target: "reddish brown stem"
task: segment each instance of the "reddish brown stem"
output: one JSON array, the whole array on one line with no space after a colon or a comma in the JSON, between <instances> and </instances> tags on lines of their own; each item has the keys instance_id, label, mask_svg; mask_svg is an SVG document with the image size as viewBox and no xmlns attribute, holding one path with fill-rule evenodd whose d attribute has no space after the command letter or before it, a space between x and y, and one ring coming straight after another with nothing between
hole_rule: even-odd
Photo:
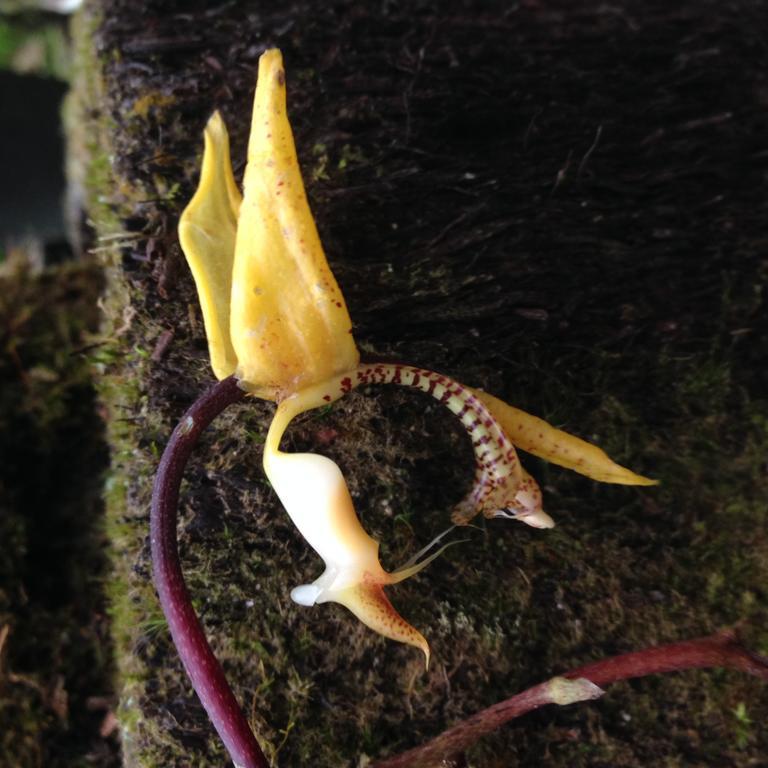
<instances>
[{"instance_id":1,"label":"reddish brown stem","mask_svg":"<svg viewBox=\"0 0 768 768\"><path fill-rule=\"evenodd\" d=\"M589 681L581 696L570 701L595 698L601 694L598 688L590 695L588 685L603 686L623 679L696 668L723 667L739 670L768 680L768 659L754 654L743 647L733 632L725 631L707 637L645 649L598 661L566 672L561 678ZM564 702L557 697L551 681L547 681L477 713L449 729L425 744L395 756L377 762L370 768L436 768L461 753L483 736L512 720L547 704Z\"/></svg>"},{"instance_id":2,"label":"reddish brown stem","mask_svg":"<svg viewBox=\"0 0 768 768\"><path fill-rule=\"evenodd\" d=\"M725 630L710 636L649 648L594 662L569 671L562 676L570 679L587 678L599 687L621 680L688 669L721 667L734 669L768 680L768 658L752 653L743 646L733 630Z\"/></svg>"},{"instance_id":3,"label":"reddish brown stem","mask_svg":"<svg viewBox=\"0 0 768 768\"><path fill-rule=\"evenodd\" d=\"M161 459L153 490L150 524L154 581L172 638L193 687L236 766L240 768L267 768L268 763L227 681L221 666L209 646L185 585L178 554L176 530L179 489L185 466L201 432L228 406L242 399L245 394L232 376L219 382L204 393L188 410L172 434Z\"/></svg>"}]
</instances>

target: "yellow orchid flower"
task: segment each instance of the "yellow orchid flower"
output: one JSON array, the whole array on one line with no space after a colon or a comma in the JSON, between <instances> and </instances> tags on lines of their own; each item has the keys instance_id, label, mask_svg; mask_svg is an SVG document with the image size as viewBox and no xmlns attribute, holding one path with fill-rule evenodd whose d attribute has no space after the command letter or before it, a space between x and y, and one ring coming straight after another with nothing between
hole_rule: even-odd
<instances>
[{"instance_id":1,"label":"yellow orchid flower","mask_svg":"<svg viewBox=\"0 0 768 768\"><path fill-rule=\"evenodd\" d=\"M378 560L378 543L365 532L354 510L347 486L336 463L315 454L288 454L279 450L281 436L298 413L332 402L359 385L388 383L415 387L437 398L459 418L473 441L477 472L472 490L452 511L455 524L466 524L480 511L488 517L509 517L539 528L551 528L554 522L542 509L540 488L519 464L515 446L601 481L633 485L650 485L654 482L616 464L599 448L565 433L481 391L468 388L445 376L408 365L360 364L344 299L327 263L306 198L286 108L285 77L280 51L268 50L260 59L242 197L233 179L226 126L217 112L205 128L205 143L199 187L180 219L179 237L198 289L213 370L219 380L234 375L246 392L278 403L265 445L263 466L280 500L306 540L325 561L325 572L312 584L294 588L292 598L302 606L331 601L343 604L368 626L387 637L419 647L429 659L427 640L395 611L382 589L417 573L440 552L388 574Z\"/></svg>"},{"instance_id":2,"label":"yellow orchid flower","mask_svg":"<svg viewBox=\"0 0 768 768\"><path fill-rule=\"evenodd\" d=\"M420 647L428 657L428 647L422 635L398 615L381 589L420 570L430 559L399 573L387 574L378 561L378 545L361 527L339 468L326 457L288 454L279 451L279 441L290 420L298 413L329 402L324 389L314 386L357 366L359 359L344 298L328 265L308 206L286 108L285 78L280 51L270 49L260 58L243 195L237 190L231 166L228 135L222 117L216 112L206 126L200 185L179 221L179 238L197 285L214 373L219 380L234 374L250 394L280 402L265 450L263 467L294 523L327 564L326 590L315 589L312 603L332 600L344 604L369 626L387 636ZM299 602L307 603L309 591L298 589Z\"/></svg>"}]
</instances>

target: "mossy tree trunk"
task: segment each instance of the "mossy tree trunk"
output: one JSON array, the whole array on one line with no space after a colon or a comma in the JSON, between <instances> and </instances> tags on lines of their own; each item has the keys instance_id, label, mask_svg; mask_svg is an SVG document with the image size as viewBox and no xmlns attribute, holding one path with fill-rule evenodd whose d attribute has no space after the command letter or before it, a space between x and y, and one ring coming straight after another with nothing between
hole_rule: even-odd
<instances>
[{"instance_id":1,"label":"mossy tree trunk","mask_svg":"<svg viewBox=\"0 0 768 768\"><path fill-rule=\"evenodd\" d=\"M607 487L529 459L558 527L545 533L504 521L482 522L424 574L392 591L393 603L431 640L434 662L425 675L419 653L376 637L338 607L299 608L289 601L290 588L319 574L320 564L284 515L259 466L271 406L253 402L230 409L211 429L189 467L179 530L188 582L209 635L262 739L279 764L337 766L414 745L460 717L575 664L607 654L700 634L742 620L752 621L754 646L764 651L768 552L764 529L768 437L766 309L766 54L761 38L768 14L754 3L557 3L445 2L297 4L275 13L269 3L135 3L91 2L79 22L82 68L97 67L80 91L90 155L89 195L108 270L107 331L113 347L102 390L111 410L114 472L109 488L115 551L114 626L120 657L126 765L219 765L223 754L179 667L151 587L147 542L148 499L159 453L178 417L212 379L194 289L175 236L176 221L196 182L205 120L218 107L230 128L236 173L242 173L257 57L266 46L280 46L286 59L291 117L313 211L332 266L345 294L363 354L402 360L449 373L603 446L617 460L663 481L655 491ZM732 675L695 674L616 687L600 704L539 713L483 743L472 757L477 766L548 766L746 765L767 751L768 692L759 683ZM290 429L290 444L331 455L345 471L365 527L381 541L385 565L395 566L448 524L448 511L472 479L470 452L462 431L439 406L405 391L355 392L325 413L309 415Z\"/></svg>"}]
</instances>

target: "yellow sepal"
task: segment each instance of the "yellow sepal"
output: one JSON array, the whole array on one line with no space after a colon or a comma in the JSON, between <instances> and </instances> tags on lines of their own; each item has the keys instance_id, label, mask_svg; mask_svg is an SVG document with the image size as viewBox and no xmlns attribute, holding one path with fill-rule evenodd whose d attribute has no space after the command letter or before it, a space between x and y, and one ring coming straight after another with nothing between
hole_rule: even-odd
<instances>
[{"instance_id":1,"label":"yellow sepal","mask_svg":"<svg viewBox=\"0 0 768 768\"><path fill-rule=\"evenodd\" d=\"M229 140L226 127L219 113L215 112L209 120L204 133L205 144L199 186L180 218L178 230L180 242L196 283L209 349L211 364L217 378L221 380L234 373L237 365L237 358L230 339L230 300L232 267L234 259L238 212L242 199L234 180L230 159Z\"/></svg>"},{"instance_id":2,"label":"yellow sepal","mask_svg":"<svg viewBox=\"0 0 768 768\"><path fill-rule=\"evenodd\" d=\"M659 482L640 475L616 463L599 447L556 428L539 418L511 406L491 395L479 390L471 390L482 401L501 425L504 431L515 446L546 460L575 471L597 481L616 484L650 486Z\"/></svg>"},{"instance_id":3,"label":"yellow sepal","mask_svg":"<svg viewBox=\"0 0 768 768\"><path fill-rule=\"evenodd\" d=\"M342 294L327 263L308 204L286 111L285 75L279 50L269 50L260 59L244 183L244 199L240 209L232 280L231 337L238 361L237 375L251 392L277 401L311 384L328 379L332 374L355 368L360 359L351 332L351 322Z\"/></svg>"}]
</instances>

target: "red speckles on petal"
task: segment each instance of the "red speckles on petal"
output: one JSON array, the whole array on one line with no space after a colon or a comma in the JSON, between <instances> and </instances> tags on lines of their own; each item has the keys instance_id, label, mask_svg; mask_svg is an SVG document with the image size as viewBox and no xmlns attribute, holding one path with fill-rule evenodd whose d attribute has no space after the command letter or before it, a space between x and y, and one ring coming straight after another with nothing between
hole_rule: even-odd
<instances>
[{"instance_id":1,"label":"red speckles on petal","mask_svg":"<svg viewBox=\"0 0 768 768\"><path fill-rule=\"evenodd\" d=\"M397 641L409 644L421 649L428 660L429 656L428 644L422 635L399 615L385 594L381 584L372 580L367 573L363 582L347 591L342 602L362 621L368 626L383 635Z\"/></svg>"}]
</instances>

